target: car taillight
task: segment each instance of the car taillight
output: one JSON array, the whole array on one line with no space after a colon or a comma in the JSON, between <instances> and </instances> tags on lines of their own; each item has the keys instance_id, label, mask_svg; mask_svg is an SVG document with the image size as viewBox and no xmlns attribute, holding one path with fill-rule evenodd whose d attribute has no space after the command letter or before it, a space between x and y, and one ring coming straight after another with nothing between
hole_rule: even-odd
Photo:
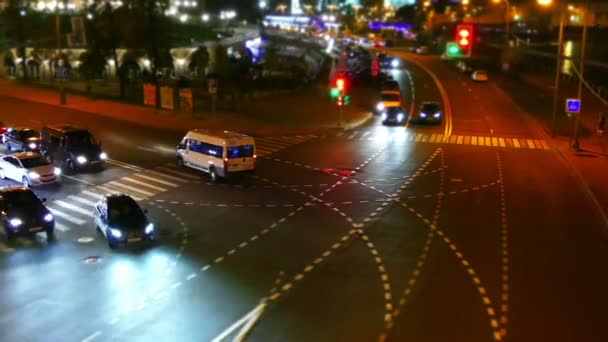
<instances>
[{"instance_id":1,"label":"car taillight","mask_svg":"<svg viewBox=\"0 0 608 342\"><path fill-rule=\"evenodd\" d=\"M223 161L224 165L224 169L227 170L228 168L228 158L224 158Z\"/></svg>"},{"instance_id":2,"label":"car taillight","mask_svg":"<svg viewBox=\"0 0 608 342\"><path fill-rule=\"evenodd\" d=\"M254 153L253 158L256 159L257 157L256 153L255 155Z\"/></svg>"}]
</instances>

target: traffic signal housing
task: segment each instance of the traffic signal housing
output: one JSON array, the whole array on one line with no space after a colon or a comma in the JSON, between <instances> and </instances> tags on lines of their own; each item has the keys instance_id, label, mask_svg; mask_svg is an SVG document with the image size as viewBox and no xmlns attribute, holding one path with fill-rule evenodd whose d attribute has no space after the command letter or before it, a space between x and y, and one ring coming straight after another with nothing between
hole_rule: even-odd
<instances>
[{"instance_id":1,"label":"traffic signal housing","mask_svg":"<svg viewBox=\"0 0 608 342\"><path fill-rule=\"evenodd\" d=\"M462 52L462 51L459 45L455 42L448 42L446 45L446 51L447 55L452 57L461 56Z\"/></svg>"},{"instance_id":2,"label":"traffic signal housing","mask_svg":"<svg viewBox=\"0 0 608 342\"><path fill-rule=\"evenodd\" d=\"M337 105L341 107L342 106L344 105L344 96L338 96L337 101Z\"/></svg>"},{"instance_id":3,"label":"traffic signal housing","mask_svg":"<svg viewBox=\"0 0 608 342\"><path fill-rule=\"evenodd\" d=\"M336 79L336 88L342 93L343 93L346 87L346 81L344 78L340 77Z\"/></svg>"},{"instance_id":4,"label":"traffic signal housing","mask_svg":"<svg viewBox=\"0 0 608 342\"><path fill-rule=\"evenodd\" d=\"M473 25L468 25L463 24L457 25L456 32L456 41L463 55L471 56L473 41Z\"/></svg>"}]
</instances>

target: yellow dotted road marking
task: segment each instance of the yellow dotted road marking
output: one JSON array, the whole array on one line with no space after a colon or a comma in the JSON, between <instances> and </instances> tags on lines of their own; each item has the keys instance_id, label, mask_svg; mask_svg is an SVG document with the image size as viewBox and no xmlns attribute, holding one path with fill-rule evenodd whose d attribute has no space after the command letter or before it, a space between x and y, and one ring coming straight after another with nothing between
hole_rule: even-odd
<instances>
[{"instance_id":1,"label":"yellow dotted road marking","mask_svg":"<svg viewBox=\"0 0 608 342\"><path fill-rule=\"evenodd\" d=\"M507 148L550 150L551 148L548 143L544 140L522 138L518 138L489 136L482 136L458 135L444 136L436 134L428 134L418 133L418 134L409 134L409 140L417 143L440 144L444 143L461 145L482 146L490 147Z\"/></svg>"}]
</instances>

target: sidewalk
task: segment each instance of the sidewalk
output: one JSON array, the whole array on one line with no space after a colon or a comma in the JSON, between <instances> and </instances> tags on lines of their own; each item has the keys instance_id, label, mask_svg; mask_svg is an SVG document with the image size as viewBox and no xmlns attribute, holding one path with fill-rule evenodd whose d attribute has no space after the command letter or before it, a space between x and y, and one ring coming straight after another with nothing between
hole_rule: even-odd
<instances>
[{"instance_id":1,"label":"sidewalk","mask_svg":"<svg viewBox=\"0 0 608 342\"><path fill-rule=\"evenodd\" d=\"M557 151L569 164L574 170L579 182L585 189L593 200L605 223L604 234L608 240L608 187L608 133L601 134L597 133L598 113L601 112L608 116L608 107L598 99L593 96L588 90L584 89L582 99L582 110L580 116L580 125L579 136L580 150L575 150L571 147L572 143L571 136L574 119L565 119L570 129L564 129L563 121L558 132L558 136L552 140L554 146ZM536 74L521 74L518 82L523 88L519 88L519 92L527 92L536 97L539 104L543 106L546 111L551 111L553 102L554 80L550 75ZM560 89L559 115L563 117L566 97L576 98L576 82L561 81ZM551 125L541 117L539 121L544 121L548 132ZM532 115L544 115L535 110ZM527 107L535 107L532 103Z\"/></svg>"},{"instance_id":2,"label":"sidewalk","mask_svg":"<svg viewBox=\"0 0 608 342\"><path fill-rule=\"evenodd\" d=\"M317 90L313 89L300 94L266 96L259 100L251 100L244 113L228 113L224 112L196 114L180 113L114 101L94 99L82 95L68 94L66 108L92 114L135 123L146 126L183 131L195 128L205 128L237 131L252 135L272 135L307 134L337 128L338 120L338 112L336 106L318 94ZM0 96L9 97L56 106L60 106L58 92L24 84L13 80L0 80ZM361 125L371 117L368 109L358 102L344 110L344 127L348 129Z\"/></svg>"}]
</instances>

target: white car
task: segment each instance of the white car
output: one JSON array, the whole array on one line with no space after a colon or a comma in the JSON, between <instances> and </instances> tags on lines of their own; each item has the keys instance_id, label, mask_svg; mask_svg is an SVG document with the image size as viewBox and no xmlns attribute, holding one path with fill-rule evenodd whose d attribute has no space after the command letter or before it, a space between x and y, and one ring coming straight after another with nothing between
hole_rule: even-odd
<instances>
[{"instance_id":1,"label":"white car","mask_svg":"<svg viewBox=\"0 0 608 342\"><path fill-rule=\"evenodd\" d=\"M23 152L10 155L0 157L0 179L8 178L16 181L27 187L31 186L57 183L60 179L61 169L55 167L51 164L38 152Z\"/></svg>"},{"instance_id":2,"label":"white car","mask_svg":"<svg viewBox=\"0 0 608 342\"><path fill-rule=\"evenodd\" d=\"M477 70L473 72L471 76L472 80L476 81L480 81L484 82L488 81L488 74L486 71L482 70Z\"/></svg>"}]
</instances>

